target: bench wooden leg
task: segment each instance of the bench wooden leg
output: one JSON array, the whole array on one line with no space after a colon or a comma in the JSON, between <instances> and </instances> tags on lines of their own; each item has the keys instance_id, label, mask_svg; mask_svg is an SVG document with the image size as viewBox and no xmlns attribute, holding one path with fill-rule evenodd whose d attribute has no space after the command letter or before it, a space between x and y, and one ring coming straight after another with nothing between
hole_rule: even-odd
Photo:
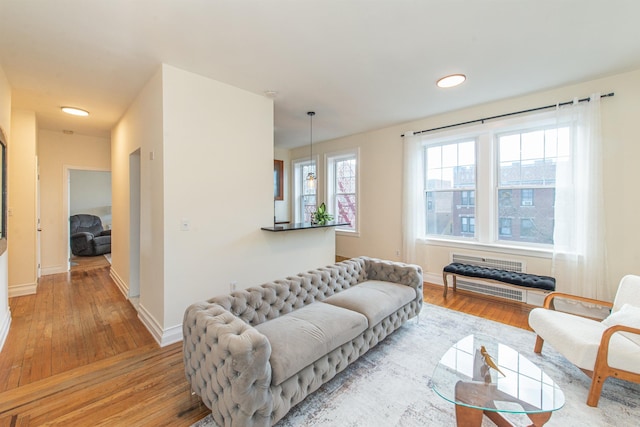
<instances>
[{"instance_id":1,"label":"bench wooden leg","mask_svg":"<svg viewBox=\"0 0 640 427\"><path fill-rule=\"evenodd\" d=\"M456 274L448 273L443 271L443 281L444 287L443 292L443 296L446 300L448 292L448 279L447 281L448 276L452 276L452 289L454 293L456 292L457 288L457 278Z\"/></svg>"},{"instance_id":2,"label":"bench wooden leg","mask_svg":"<svg viewBox=\"0 0 640 427\"><path fill-rule=\"evenodd\" d=\"M443 283L444 285L443 296L446 300L448 288L447 276L447 272L443 272Z\"/></svg>"}]
</instances>

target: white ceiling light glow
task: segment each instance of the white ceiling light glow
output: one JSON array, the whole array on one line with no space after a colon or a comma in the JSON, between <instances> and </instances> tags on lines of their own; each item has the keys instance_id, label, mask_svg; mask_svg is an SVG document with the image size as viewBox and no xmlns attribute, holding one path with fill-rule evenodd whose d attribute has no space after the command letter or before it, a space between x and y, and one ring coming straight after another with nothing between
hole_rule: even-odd
<instances>
[{"instance_id":1,"label":"white ceiling light glow","mask_svg":"<svg viewBox=\"0 0 640 427\"><path fill-rule=\"evenodd\" d=\"M61 107L62 111L68 114L79 116L88 116L89 112L88 111L73 107L63 106L65 107Z\"/></svg>"},{"instance_id":2,"label":"white ceiling light glow","mask_svg":"<svg viewBox=\"0 0 640 427\"><path fill-rule=\"evenodd\" d=\"M437 86L443 88L448 88L457 86L461 84L466 80L466 76L463 74L452 74L454 75L449 75L442 78L437 81Z\"/></svg>"}]
</instances>

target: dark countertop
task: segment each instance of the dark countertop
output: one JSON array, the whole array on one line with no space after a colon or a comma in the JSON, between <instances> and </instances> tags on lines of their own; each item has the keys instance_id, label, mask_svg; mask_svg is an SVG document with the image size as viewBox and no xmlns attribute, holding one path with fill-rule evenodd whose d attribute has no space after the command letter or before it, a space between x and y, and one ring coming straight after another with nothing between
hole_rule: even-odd
<instances>
[{"instance_id":1,"label":"dark countertop","mask_svg":"<svg viewBox=\"0 0 640 427\"><path fill-rule=\"evenodd\" d=\"M267 227L261 227L261 231L262 230L273 232L291 231L309 229L324 228L342 226L347 226L350 224L347 222L340 222L330 221L323 225L319 224L304 223L284 224L277 224L273 226Z\"/></svg>"}]
</instances>

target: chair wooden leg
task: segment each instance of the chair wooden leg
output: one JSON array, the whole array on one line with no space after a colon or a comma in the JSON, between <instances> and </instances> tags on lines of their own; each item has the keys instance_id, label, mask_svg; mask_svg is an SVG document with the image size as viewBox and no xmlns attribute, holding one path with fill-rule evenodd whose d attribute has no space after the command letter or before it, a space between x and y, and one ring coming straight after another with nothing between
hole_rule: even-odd
<instances>
[{"instance_id":1,"label":"chair wooden leg","mask_svg":"<svg viewBox=\"0 0 640 427\"><path fill-rule=\"evenodd\" d=\"M534 348L534 352L539 354L541 353L544 342L544 341L538 334L536 337L536 342Z\"/></svg>"},{"instance_id":2,"label":"chair wooden leg","mask_svg":"<svg viewBox=\"0 0 640 427\"><path fill-rule=\"evenodd\" d=\"M587 400L587 405L593 407L598 407L599 398L601 394L602 388L607 377L605 377L594 372Z\"/></svg>"}]
</instances>

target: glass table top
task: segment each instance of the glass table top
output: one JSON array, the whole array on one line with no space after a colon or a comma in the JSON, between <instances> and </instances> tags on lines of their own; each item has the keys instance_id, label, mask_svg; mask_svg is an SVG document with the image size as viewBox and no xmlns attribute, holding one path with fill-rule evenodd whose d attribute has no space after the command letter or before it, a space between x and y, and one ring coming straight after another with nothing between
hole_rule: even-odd
<instances>
[{"instance_id":1,"label":"glass table top","mask_svg":"<svg viewBox=\"0 0 640 427\"><path fill-rule=\"evenodd\" d=\"M541 369L517 351L491 337L479 335L470 335L461 339L445 352L434 370L431 381L431 387L441 397L455 404L490 411L510 413L524 413L529 414L554 411L562 408L565 402L564 394L555 382ZM492 361L497 369L490 367ZM488 356L490 362L486 362Z\"/></svg>"}]
</instances>

